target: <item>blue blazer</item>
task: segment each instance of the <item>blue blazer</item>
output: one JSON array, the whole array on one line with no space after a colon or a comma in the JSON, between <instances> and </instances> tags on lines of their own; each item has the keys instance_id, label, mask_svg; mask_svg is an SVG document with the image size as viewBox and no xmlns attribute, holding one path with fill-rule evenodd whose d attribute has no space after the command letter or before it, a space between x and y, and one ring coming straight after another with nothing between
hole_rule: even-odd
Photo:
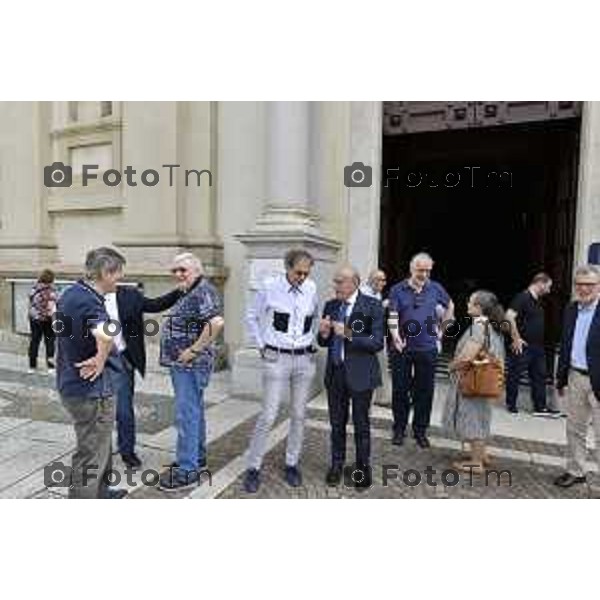
<instances>
[{"instance_id":1,"label":"blue blazer","mask_svg":"<svg viewBox=\"0 0 600 600\"><path fill-rule=\"evenodd\" d=\"M348 386L352 391L359 392L379 387L382 383L380 367L376 354L384 348L384 311L380 301L359 292L348 322L351 328L356 321L365 319L368 323L369 334L358 335L354 333L351 341L345 338L344 345L344 351L347 382ZM333 373L332 346L333 334L325 338L319 334L317 339L319 346L328 347L328 354L325 375L325 384L328 388L331 384ZM336 320L341 307L341 301L336 299L327 302L323 310L323 317L330 316L332 320ZM360 323L354 327L360 330Z\"/></svg>"},{"instance_id":2,"label":"blue blazer","mask_svg":"<svg viewBox=\"0 0 600 600\"><path fill-rule=\"evenodd\" d=\"M566 308L564 312L562 335L559 357L556 376L556 387L560 389L567 386L573 340L578 311L577 302L572 302ZM591 385L596 397L600 402L600 303L599 303L593 316L587 341L586 350L588 369L590 373Z\"/></svg>"}]
</instances>

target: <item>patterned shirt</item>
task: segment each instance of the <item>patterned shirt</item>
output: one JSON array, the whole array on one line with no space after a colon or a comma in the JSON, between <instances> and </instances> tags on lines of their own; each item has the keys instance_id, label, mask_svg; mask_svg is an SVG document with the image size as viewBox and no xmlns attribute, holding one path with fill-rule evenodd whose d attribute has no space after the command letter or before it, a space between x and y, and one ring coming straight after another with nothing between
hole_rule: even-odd
<instances>
[{"instance_id":1,"label":"patterned shirt","mask_svg":"<svg viewBox=\"0 0 600 600\"><path fill-rule=\"evenodd\" d=\"M29 295L30 306L29 315L32 320L49 320L56 309L56 305L57 295L53 286L50 284L38 282L32 288Z\"/></svg>"},{"instance_id":2,"label":"patterned shirt","mask_svg":"<svg viewBox=\"0 0 600 600\"><path fill-rule=\"evenodd\" d=\"M205 277L199 277L185 295L181 297L164 318L161 330L160 353L160 364L167 367L176 366L211 371L213 366L216 353L215 343L211 343L204 347L194 359L186 365L178 361L180 353L191 346L200 336L204 327L207 327L210 320L223 314L222 301L215 287Z\"/></svg>"}]
</instances>

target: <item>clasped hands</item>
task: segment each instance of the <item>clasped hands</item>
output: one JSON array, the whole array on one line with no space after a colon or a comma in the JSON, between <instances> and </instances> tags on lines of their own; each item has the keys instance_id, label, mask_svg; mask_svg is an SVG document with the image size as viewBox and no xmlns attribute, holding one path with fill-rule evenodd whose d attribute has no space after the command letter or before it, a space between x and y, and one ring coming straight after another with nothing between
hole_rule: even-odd
<instances>
[{"instance_id":1,"label":"clasped hands","mask_svg":"<svg viewBox=\"0 0 600 600\"><path fill-rule=\"evenodd\" d=\"M319 334L325 338L329 337L332 333L337 336L344 336L351 340L352 336L352 329L345 323L338 321L332 321L330 314L325 317L321 318L319 328Z\"/></svg>"}]
</instances>

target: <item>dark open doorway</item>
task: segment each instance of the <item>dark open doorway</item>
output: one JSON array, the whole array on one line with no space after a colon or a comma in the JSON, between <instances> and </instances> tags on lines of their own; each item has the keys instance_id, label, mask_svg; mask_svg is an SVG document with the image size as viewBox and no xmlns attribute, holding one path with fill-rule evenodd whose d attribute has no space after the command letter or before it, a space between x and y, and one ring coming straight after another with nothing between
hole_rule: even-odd
<instances>
[{"instance_id":1,"label":"dark open doorway","mask_svg":"<svg viewBox=\"0 0 600 600\"><path fill-rule=\"evenodd\" d=\"M525 288L534 273L546 270L554 279L554 289L546 304L548 344L556 344L559 335L561 310L570 297L574 238L580 118L559 120L480 128L384 136L380 257L381 266L389 273L388 280L393 283L407 276L410 257L418 251L428 251L435 260L434 277L445 285L457 304L457 314L464 314L466 297L473 286L493 290L505 305L515 293Z\"/></svg>"}]
</instances>

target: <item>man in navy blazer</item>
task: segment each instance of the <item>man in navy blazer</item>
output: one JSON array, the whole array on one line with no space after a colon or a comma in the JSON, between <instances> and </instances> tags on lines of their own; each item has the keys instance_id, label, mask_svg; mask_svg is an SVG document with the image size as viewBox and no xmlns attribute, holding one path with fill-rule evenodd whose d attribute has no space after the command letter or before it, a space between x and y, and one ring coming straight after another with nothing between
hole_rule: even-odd
<instances>
[{"instance_id":1,"label":"man in navy blazer","mask_svg":"<svg viewBox=\"0 0 600 600\"><path fill-rule=\"evenodd\" d=\"M352 402L352 413L356 451L356 466L348 471L352 484L361 490L371 486L370 458L370 429L369 412L373 391L382 383L380 367L377 355L383 348L383 307L379 300L363 294L359 291L360 277L356 269L347 265L337 270L333 280L336 292L336 299L326 302L319 328L318 344L328 348L328 354L325 375L331 431L331 463L326 480L328 485L337 485L341 482L346 455L346 431L350 402Z\"/></svg>"},{"instance_id":2,"label":"man in navy blazer","mask_svg":"<svg viewBox=\"0 0 600 600\"><path fill-rule=\"evenodd\" d=\"M577 268L575 272L575 300L566 307L564 315L562 338L556 377L556 388L561 398L567 391L567 471L554 481L557 486L567 488L573 485L586 482L586 441L589 423L591 419L596 440L595 459L600 469L600 273L598 267L591 265L585 265ZM600 474L593 474L594 482L590 481L591 487L600 490Z\"/></svg>"},{"instance_id":3,"label":"man in navy blazer","mask_svg":"<svg viewBox=\"0 0 600 600\"><path fill-rule=\"evenodd\" d=\"M146 298L140 289L127 285L117 287L116 294L107 294L105 298L106 309L110 318L120 322L120 334L115 336L114 343L118 355L112 363L112 373L117 402L116 414L118 441L118 449L124 463L131 467L141 467L141 462L135 451L135 418L133 405L135 373L136 369L143 376L145 375L146 361L145 336L152 333L152 327L145 332L143 314L162 312L171 308L184 293L178 289L156 298Z\"/></svg>"}]
</instances>

